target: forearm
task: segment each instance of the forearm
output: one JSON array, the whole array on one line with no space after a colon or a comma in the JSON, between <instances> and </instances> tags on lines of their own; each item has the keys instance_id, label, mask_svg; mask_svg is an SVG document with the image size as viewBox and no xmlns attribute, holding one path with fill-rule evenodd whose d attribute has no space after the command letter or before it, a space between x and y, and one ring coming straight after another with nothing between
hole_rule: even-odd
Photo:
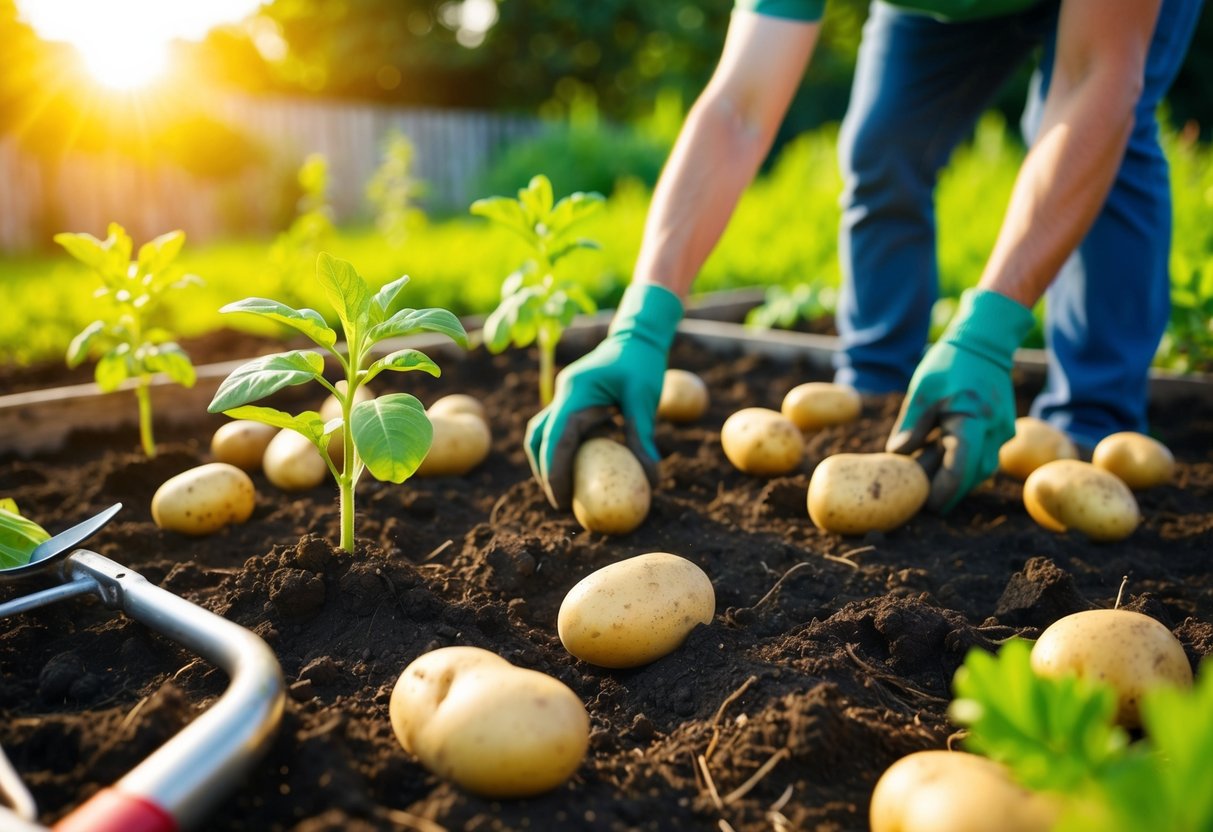
<instances>
[{"instance_id":1,"label":"forearm","mask_svg":"<svg viewBox=\"0 0 1213 832\"><path fill-rule=\"evenodd\" d=\"M1143 82L1144 65L1158 4L1155 0L1063 0L1057 58L1039 132L1017 178L999 237L980 281L980 286L1000 293L1030 308L1042 295L1088 231L1104 203L1121 164L1134 121L1135 109Z\"/></svg>"},{"instance_id":2,"label":"forearm","mask_svg":"<svg viewBox=\"0 0 1213 832\"><path fill-rule=\"evenodd\" d=\"M655 190L634 275L634 281L660 284L684 299L698 271L719 240L743 191L749 184L770 147L775 131L748 123L727 99L700 100L689 116Z\"/></svg>"},{"instance_id":3,"label":"forearm","mask_svg":"<svg viewBox=\"0 0 1213 832\"><path fill-rule=\"evenodd\" d=\"M719 65L686 121L655 190L634 275L634 282L659 284L684 299L697 272L721 236L742 192L753 178L773 140L816 44L819 23L784 20L742 11L734 11Z\"/></svg>"}]
</instances>

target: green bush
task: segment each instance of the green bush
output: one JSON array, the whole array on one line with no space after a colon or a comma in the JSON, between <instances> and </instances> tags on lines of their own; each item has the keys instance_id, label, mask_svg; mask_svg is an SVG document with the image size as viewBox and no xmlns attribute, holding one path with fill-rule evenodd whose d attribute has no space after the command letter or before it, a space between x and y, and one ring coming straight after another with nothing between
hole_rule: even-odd
<instances>
[{"instance_id":1,"label":"green bush","mask_svg":"<svg viewBox=\"0 0 1213 832\"><path fill-rule=\"evenodd\" d=\"M611 194L621 180L636 179L651 189L656 182L669 149L663 144L629 128L561 123L548 128L534 138L521 141L507 148L490 166L476 186L476 192L482 195L514 193L525 187L536 173L545 173L557 193L592 192Z\"/></svg>"}]
</instances>

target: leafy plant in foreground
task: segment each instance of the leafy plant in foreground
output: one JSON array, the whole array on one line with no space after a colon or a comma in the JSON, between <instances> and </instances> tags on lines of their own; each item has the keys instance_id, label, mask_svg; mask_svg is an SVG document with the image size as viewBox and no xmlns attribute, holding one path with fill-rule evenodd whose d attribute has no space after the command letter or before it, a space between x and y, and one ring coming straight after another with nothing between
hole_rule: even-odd
<instances>
[{"instance_id":1,"label":"leafy plant in foreground","mask_svg":"<svg viewBox=\"0 0 1213 832\"><path fill-rule=\"evenodd\" d=\"M1127 734L1114 723L1116 696L1108 684L1071 677L1045 679L1031 671L1029 644L1013 639L995 657L977 648L971 651L953 681L956 694L949 713L954 721L970 729L965 745L1007 765L1017 780L1029 788L1058 795L1064 809L1057 829L1061 832L1126 832L1145 829L1165 829L1171 832L1208 832L1213 829L1213 792L1207 788L1208 771L1213 764L1213 666L1204 667L1193 690L1158 688L1147 693L1142 704L1144 738L1131 744Z\"/></svg>"},{"instance_id":2,"label":"leafy plant in foreground","mask_svg":"<svg viewBox=\"0 0 1213 832\"><path fill-rule=\"evenodd\" d=\"M11 499L0 499L0 569L12 568L26 564L35 548L50 537L49 533L37 524L20 515L16 502Z\"/></svg>"},{"instance_id":3,"label":"leafy plant in foreground","mask_svg":"<svg viewBox=\"0 0 1213 832\"><path fill-rule=\"evenodd\" d=\"M131 260L133 241L122 226L111 222L104 242L86 233L59 233L53 239L100 277L102 285L93 295L110 303L102 307L105 315L89 324L70 342L65 359L69 367L79 366L96 346L104 349L95 369L95 381L104 393L115 391L126 379L136 379L135 392L138 401L141 444L148 458L155 456L150 385L153 374L162 373L185 387L194 386L196 375L192 363L167 329L151 326L152 316L167 292L201 282L196 276L184 274L175 261L186 239L182 231L172 231L141 246L136 260Z\"/></svg>"},{"instance_id":4,"label":"leafy plant in foreground","mask_svg":"<svg viewBox=\"0 0 1213 832\"><path fill-rule=\"evenodd\" d=\"M254 297L224 306L221 312L254 314L295 328L336 359L343 372L345 385L331 383L323 376L325 358L315 350L297 350L260 357L237 368L222 382L208 409L238 419L249 419L298 432L317 447L339 487L341 522L340 545L345 550L354 552L354 489L365 468L380 480L401 483L413 474L428 453L432 440L432 427L421 404L414 396L401 393L385 395L355 404L358 389L382 372L424 371L437 378L441 370L428 356L415 349L403 348L373 360L372 347L382 341L424 331L442 333L466 348L468 339L461 323L450 311L440 308L391 310L409 278L401 277L373 293L351 264L322 252L317 261L317 277L340 322L345 341L338 345L336 332L315 309L295 309L273 300ZM341 405L341 416L325 422L316 410L293 415L268 407L247 404L284 388L315 381L331 392ZM340 430L344 455L340 470L328 452L329 441Z\"/></svg>"},{"instance_id":5,"label":"leafy plant in foreground","mask_svg":"<svg viewBox=\"0 0 1213 832\"><path fill-rule=\"evenodd\" d=\"M488 218L512 231L525 241L530 255L522 267L508 276L502 284L500 303L486 319L484 327L485 346L493 353L500 353L512 342L520 348L537 342L540 359L540 400L545 407L553 399L556 348L565 330L579 312L590 314L596 311L596 305L583 288L571 280L557 278L553 272L559 261L577 249L598 249L596 241L571 237L572 229L600 208L603 202L601 194L576 192L555 203L550 182L545 175L536 175L526 188L519 190L517 199L494 197L478 200L471 207L471 212Z\"/></svg>"}]
</instances>

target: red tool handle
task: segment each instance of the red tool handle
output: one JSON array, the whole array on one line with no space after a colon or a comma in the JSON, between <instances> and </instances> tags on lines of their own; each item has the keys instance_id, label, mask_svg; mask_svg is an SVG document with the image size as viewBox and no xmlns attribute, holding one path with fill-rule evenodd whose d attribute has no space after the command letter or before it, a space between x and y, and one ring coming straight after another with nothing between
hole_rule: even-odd
<instances>
[{"instance_id":1,"label":"red tool handle","mask_svg":"<svg viewBox=\"0 0 1213 832\"><path fill-rule=\"evenodd\" d=\"M100 791L53 827L54 832L179 832L177 821L170 813L147 798L125 794L113 788L108 788Z\"/></svg>"}]
</instances>

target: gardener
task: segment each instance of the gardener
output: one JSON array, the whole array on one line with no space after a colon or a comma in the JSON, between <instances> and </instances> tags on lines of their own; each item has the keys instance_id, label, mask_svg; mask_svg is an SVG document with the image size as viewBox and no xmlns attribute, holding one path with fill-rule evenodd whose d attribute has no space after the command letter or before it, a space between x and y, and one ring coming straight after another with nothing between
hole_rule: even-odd
<instances>
[{"instance_id":1,"label":"gardener","mask_svg":"<svg viewBox=\"0 0 1213 832\"><path fill-rule=\"evenodd\" d=\"M1048 381L1032 410L1087 447L1113 431L1145 429L1148 368L1168 319L1170 212L1168 169L1158 140L1155 110L1177 72L1198 17L1200 0L920 0L896 4L876 1L866 24L839 152L845 180L840 248L844 278L837 315L841 344L835 380L869 394L908 391L887 449L911 454L939 427L945 456L933 480L929 505L945 512L997 468L998 448L1013 435L1012 354L1033 325L1032 307L1047 290ZM570 504L572 455L584 434L617 405L626 420L629 443L653 476L658 459L652 429L668 352L690 286L768 150L817 41L823 0L738 0L717 70L689 115L656 188L632 284L625 293L605 341L561 373L553 403L530 422L526 443L532 466L554 506ZM966 291L946 334L922 355L937 284L932 193L938 172L1004 80L1037 46L1042 48L1023 121L1032 145L1018 174L1001 229L976 288Z\"/></svg>"}]
</instances>

